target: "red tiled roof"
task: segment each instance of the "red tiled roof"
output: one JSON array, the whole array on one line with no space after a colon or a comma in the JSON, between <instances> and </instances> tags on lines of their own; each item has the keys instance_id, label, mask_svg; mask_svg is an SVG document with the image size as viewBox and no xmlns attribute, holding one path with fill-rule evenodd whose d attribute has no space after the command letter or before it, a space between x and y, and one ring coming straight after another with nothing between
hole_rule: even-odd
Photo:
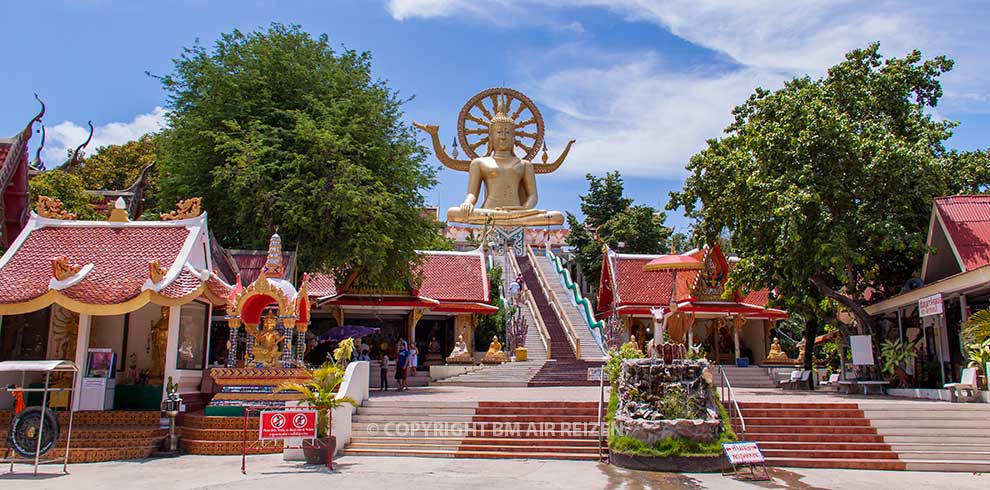
<instances>
[{"instance_id":1,"label":"red tiled roof","mask_svg":"<svg viewBox=\"0 0 990 490\"><path fill-rule=\"evenodd\" d=\"M81 265L94 264L94 268L78 283L61 291L68 298L91 304L117 304L139 295L148 276L148 262L157 259L166 268L170 267L178 256L190 232L186 227L136 226L119 227L99 226L66 226L62 227L44 227L31 231L8 262L0 270L0 303L17 303L26 301L47 293L52 275L51 259L64 255L73 263Z\"/></svg>"},{"instance_id":2,"label":"red tiled roof","mask_svg":"<svg viewBox=\"0 0 990 490\"><path fill-rule=\"evenodd\" d=\"M314 273L309 275L309 279L308 288L310 296L316 298L320 298L329 296L333 296L337 294L337 290L335 282L331 275L322 273Z\"/></svg>"},{"instance_id":3,"label":"red tiled roof","mask_svg":"<svg viewBox=\"0 0 990 490\"><path fill-rule=\"evenodd\" d=\"M755 291L751 291L743 298L742 302L748 304L765 307L769 302L769 290L765 288Z\"/></svg>"},{"instance_id":4,"label":"red tiled roof","mask_svg":"<svg viewBox=\"0 0 990 490\"><path fill-rule=\"evenodd\" d=\"M487 285L487 275L481 255L472 253L440 252L424 252L424 257L420 267L422 274L422 281L419 290L421 296L443 301L468 302L488 302Z\"/></svg>"},{"instance_id":5,"label":"red tiled roof","mask_svg":"<svg viewBox=\"0 0 990 490\"><path fill-rule=\"evenodd\" d=\"M419 296L442 302L469 302L488 303L487 271L483 264L482 255L476 253L424 251L420 268L422 281L419 287ZM337 288L331 275L320 273L310 274L309 285L310 296L319 298L338 294Z\"/></svg>"},{"instance_id":6,"label":"red tiled roof","mask_svg":"<svg viewBox=\"0 0 990 490\"><path fill-rule=\"evenodd\" d=\"M267 251L239 250L227 250L237 266L241 277L242 284L247 285L252 283L256 280L267 260ZM286 278L291 278L295 262L295 253L291 252L283 252L282 256L283 260L283 264L286 264Z\"/></svg>"},{"instance_id":7,"label":"red tiled roof","mask_svg":"<svg viewBox=\"0 0 990 490\"><path fill-rule=\"evenodd\" d=\"M179 298L192 293L198 289L202 283L200 279L186 268L184 267L179 275L166 287L159 292L161 295L172 298Z\"/></svg>"},{"instance_id":8,"label":"red tiled roof","mask_svg":"<svg viewBox=\"0 0 990 490\"><path fill-rule=\"evenodd\" d=\"M966 271L990 264L990 195L961 195L935 198L934 204L942 219L949 237L959 255L963 266Z\"/></svg>"},{"instance_id":9,"label":"red tiled roof","mask_svg":"<svg viewBox=\"0 0 990 490\"><path fill-rule=\"evenodd\" d=\"M0 143L0 164L2 164L5 160L9 152L11 145L8 143Z\"/></svg>"},{"instance_id":10,"label":"red tiled roof","mask_svg":"<svg viewBox=\"0 0 990 490\"><path fill-rule=\"evenodd\" d=\"M208 281L206 283L207 288L216 296L219 298L227 298L233 290L233 287L223 282L216 274L212 274Z\"/></svg>"}]
</instances>

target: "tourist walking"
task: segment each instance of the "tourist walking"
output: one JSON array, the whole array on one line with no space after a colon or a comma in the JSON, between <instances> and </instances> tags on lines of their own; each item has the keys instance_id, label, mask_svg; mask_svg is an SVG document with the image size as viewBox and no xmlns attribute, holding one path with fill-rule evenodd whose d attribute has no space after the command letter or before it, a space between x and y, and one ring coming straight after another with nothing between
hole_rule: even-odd
<instances>
[{"instance_id":1,"label":"tourist walking","mask_svg":"<svg viewBox=\"0 0 990 490\"><path fill-rule=\"evenodd\" d=\"M406 346L406 342L401 340L399 341L398 347L398 351L396 363L395 378L398 385L397 390L401 391L407 389L406 382L408 374L408 364L409 352Z\"/></svg>"},{"instance_id":2,"label":"tourist walking","mask_svg":"<svg viewBox=\"0 0 990 490\"><path fill-rule=\"evenodd\" d=\"M387 372L388 366L390 360L387 354L383 350L380 365L380 391L387 391L388 387L388 376Z\"/></svg>"},{"instance_id":3,"label":"tourist walking","mask_svg":"<svg viewBox=\"0 0 990 490\"><path fill-rule=\"evenodd\" d=\"M409 351L409 374L415 375L416 371L418 367L418 350L414 344L411 344Z\"/></svg>"}]
</instances>

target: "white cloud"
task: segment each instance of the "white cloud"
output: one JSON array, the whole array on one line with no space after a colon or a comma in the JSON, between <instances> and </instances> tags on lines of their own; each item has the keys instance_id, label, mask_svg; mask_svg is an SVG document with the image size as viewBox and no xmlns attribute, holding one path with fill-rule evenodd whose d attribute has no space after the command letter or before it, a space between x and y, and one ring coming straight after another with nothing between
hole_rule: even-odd
<instances>
[{"instance_id":1,"label":"white cloud","mask_svg":"<svg viewBox=\"0 0 990 490\"><path fill-rule=\"evenodd\" d=\"M684 168L691 156L704 147L706 139L720 136L722 130L731 120L731 109L746 98L755 86L769 78L769 73L754 69L739 70L716 76L687 73L669 73L656 55L647 53L639 59L605 68L577 68L558 72L527 87L537 100L556 114L547 123L551 150L560 150L568 138L578 141L561 171L574 174L599 173L607 169L619 169L624 175L659 178L683 178L686 174Z\"/></svg>"},{"instance_id":2,"label":"white cloud","mask_svg":"<svg viewBox=\"0 0 990 490\"><path fill-rule=\"evenodd\" d=\"M131 122L113 122L103 125L95 126L93 137L86 150L87 154L92 154L98 148L103 146L120 144L135 140L145 134L159 131L166 126L165 116L167 112L161 107L156 107L149 113L137 115ZM75 149L87 139L90 127L70 121L65 121L54 126L46 127L46 143L42 153L43 160L48 168L53 168L65 162L69 151Z\"/></svg>"},{"instance_id":3,"label":"white cloud","mask_svg":"<svg viewBox=\"0 0 990 490\"><path fill-rule=\"evenodd\" d=\"M558 150L569 137L579 140L564 169L577 173L615 168L627 174L665 178L683 178L689 157L704 147L706 138L718 137L731 119L731 109L746 99L756 86L775 88L791 77L805 75L820 76L849 51L879 40L883 54L900 57L917 47L928 57L944 53L958 62L954 70L942 78L944 95L939 113L990 111L990 87L984 75L988 64L982 51L986 38L985 25L987 4L961 1L932 4L882 0L868 3L849 0L390 0L386 6L395 20L463 16L492 20L492 12L526 12L528 18L545 18L544 22L568 23L565 8L602 8L631 22L650 22L693 44L727 55L739 65L731 71L667 65L656 52L612 52L605 63L594 46L581 45L581 41L543 50L563 55L571 64L554 72L535 73L523 67L522 84L540 105L549 108L548 137Z\"/></svg>"}]
</instances>

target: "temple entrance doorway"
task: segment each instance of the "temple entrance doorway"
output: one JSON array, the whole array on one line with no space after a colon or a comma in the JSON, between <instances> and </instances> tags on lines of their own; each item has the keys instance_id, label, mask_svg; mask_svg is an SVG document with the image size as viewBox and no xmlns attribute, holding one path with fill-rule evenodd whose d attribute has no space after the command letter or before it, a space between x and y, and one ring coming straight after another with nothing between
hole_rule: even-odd
<instances>
[{"instance_id":1,"label":"temple entrance doorway","mask_svg":"<svg viewBox=\"0 0 990 490\"><path fill-rule=\"evenodd\" d=\"M431 364L442 365L444 356L452 351L456 340L454 336L454 317L434 317L424 316L418 323L416 327L416 346L419 353L418 360L420 366L427 367Z\"/></svg>"}]
</instances>

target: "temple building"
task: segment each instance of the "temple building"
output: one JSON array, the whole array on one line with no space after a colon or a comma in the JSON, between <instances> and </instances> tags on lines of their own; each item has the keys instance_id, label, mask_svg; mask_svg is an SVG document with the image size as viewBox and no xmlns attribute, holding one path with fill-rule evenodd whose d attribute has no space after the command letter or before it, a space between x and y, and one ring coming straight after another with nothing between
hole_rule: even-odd
<instances>
[{"instance_id":1,"label":"temple building","mask_svg":"<svg viewBox=\"0 0 990 490\"><path fill-rule=\"evenodd\" d=\"M55 200L42 197L18 236L0 259L0 360L65 359L74 361L87 377L102 377L116 381L104 386L106 401L93 402L87 389L81 389L84 376L77 376L72 405L88 409L131 408L157 408L166 382L171 378L179 387L180 393L198 394L206 363L211 308L225 304L232 289L213 272L206 213L201 214L197 200L183 203L178 211L162 216L162 221L129 221L122 198L117 200L109 221L78 221ZM0 401L1 407L8 407L12 401L5 395ZM106 366L93 364L102 359Z\"/></svg>"},{"instance_id":2,"label":"temple building","mask_svg":"<svg viewBox=\"0 0 990 490\"><path fill-rule=\"evenodd\" d=\"M990 195L961 195L934 198L927 239L929 250L922 261L920 276L907 281L899 294L870 305L865 309L878 321L885 339L919 340L919 354L910 370L921 378L922 384L939 385L957 380L960 372L968 363L960 336L960 329L971 314L990 307ZM936 372L926 372L921 367L935 360L942 367ZM923 313L918 305L926 301L929 307Z\"/></svg>"},{"instance_id":3,"label":"temple building","mask_svg":"<svg viewBox=\"0 0 990 490\"><path fill-rule=\"evenodd\" d=\"M728 290L725 286L734 264L724 256L719 245L710 248L696 249L682 254L650 255L618 253L606 247L603 252L603 262L598 299L598 314L600 318L617 317L621 322L624 341L634 337L641 346L660 332L664 331L671 341L701 348L710 360L730 365L743 356L756 364L764 364L771 355L771 332L777 321L788 317L786 311L768 307L769 291L765 289L747 292Z\"/></svg>"}]
</instances>

